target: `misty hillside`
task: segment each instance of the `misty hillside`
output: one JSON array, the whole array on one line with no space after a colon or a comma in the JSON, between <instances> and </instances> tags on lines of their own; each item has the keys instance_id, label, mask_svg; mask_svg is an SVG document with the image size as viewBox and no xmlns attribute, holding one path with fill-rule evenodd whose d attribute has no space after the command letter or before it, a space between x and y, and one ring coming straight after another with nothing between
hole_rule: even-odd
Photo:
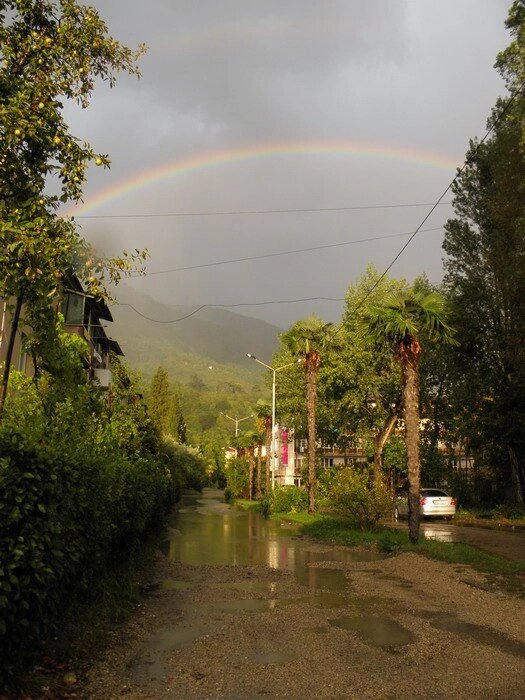
<instances>
[{"instance_id":1,"label":"misty hillside","mask_svg":"<svg viewBox=\"0 0 525 700\"><path fill-rule=\"evenodd\" d=\"M238 381L253 384L261 379L261 367L246 357L245 352L252 352L267 362L278 346L278 335L282 329L265 322L220 309L204 309L190 318L174 323L156 323L142 317L126 304L130 304L146 316L164 321L182 317L192 312L195 307L164 304L123 284L118 287L116 294L119 304L111 307L114 322L107 331L121 344L128 363L133 367L141 370L145 379L149 379L158 366L164 366L173 380L185 383L195 374L214 385L228 381Z\"/></svg>"}]
</instances>

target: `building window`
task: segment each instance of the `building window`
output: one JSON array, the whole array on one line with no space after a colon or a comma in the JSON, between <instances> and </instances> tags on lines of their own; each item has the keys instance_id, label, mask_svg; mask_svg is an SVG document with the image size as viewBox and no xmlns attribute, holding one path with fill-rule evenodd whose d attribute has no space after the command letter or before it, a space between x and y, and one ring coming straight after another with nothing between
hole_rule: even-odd
<instances>
[{"instance_id":1,"label":"building window","mask_svg":"<svg viewBox=\"0 0 525 700\"><path fill-rule=\"evenodd\" d=\"M325 467L333 467L334 465L334 461L333 457L326 457L322 458L322 466Z\"/></svg>"},{"instance_id":2,"label":"building window","mask_svg":"<svg viewBox=\"0 0 525 700\"><path fill-rule=\"evenodd\" d=\"M83 325L84 321L84 317L85 297L75 294L66 294L63 300L61 310L65 320L65 324L70 325Z\"/></svg>"}]
</instances>

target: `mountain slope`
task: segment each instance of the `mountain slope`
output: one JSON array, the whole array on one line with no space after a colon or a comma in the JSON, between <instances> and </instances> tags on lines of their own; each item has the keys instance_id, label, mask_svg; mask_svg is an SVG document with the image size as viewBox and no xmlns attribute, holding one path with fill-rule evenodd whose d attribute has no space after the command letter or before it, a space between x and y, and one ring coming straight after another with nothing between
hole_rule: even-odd
<instances>
[{"instance_id":1,"label":"mountain slope","mask_svg":"<svg viewBox=\"0 0 525 700\"><path fill-rule=\"evenodd\" d=\"M121 344L128 363L133 367L141 370L147 380L159 366L164 366L173 380L185 383L195 374L212 383L234 381L252 384L260 379L262 367L246 358L246 352L252 352L268 362L278 345L278 335L282 329L262 321L220 309L204 309L193 316L175 323L155 323L138 314L131 306L145 316L163 321L180 318L192 312L194 307L164 304L123 284L118 287L116 293L118 304L110 308L115 321L107 331Z\"/></svg>"}]
</instances>

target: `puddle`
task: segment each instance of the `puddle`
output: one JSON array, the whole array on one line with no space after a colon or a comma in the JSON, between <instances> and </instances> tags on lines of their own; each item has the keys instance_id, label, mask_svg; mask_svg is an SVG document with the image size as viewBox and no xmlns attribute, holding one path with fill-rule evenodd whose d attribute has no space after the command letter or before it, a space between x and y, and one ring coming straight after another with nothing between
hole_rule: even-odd
<instances>
[{"instance_id":1,"label":"puddle","mask_svg":"<svg viewBox=\"0 0 525 700\"><path fill-rule=\"evenodd\" d=\"M384 555L371 550L356 550L333 547L315 548L292 536L288 528L276 521L264 519L259 513L231 509L222 499L222 492L210 490L203 495L188 494L184 496L183 507L174 514L171 523L172 530L176 530L180 535L167 533L169 539L161 544L162 551L171 559L189 565L212 565L235 566L263 565L278 570L293 572L298 582L316 589L344 590L349 584L341 570L310 566L319 563L371 562L385 559Z\"/></svg>"},{"instance_id":2,"label":"puddle","mask_svg":"<svg viewBox=\"0 0 525 700\"><path fill-rule=\"evenodd\" d=\"M362 615L358 616L345 616L332 620L328 620L328 624L334 627L354 632L367 644L387 650L394 650L400 647L406 646L415 640L415 635L410 631L395 621L388 618L370 615Z\"/></svg>"},{"instance_id":3,"label":"puddle","mask_svg":"<svg viewBox=\"0 0 525 700\"><path fill-rule=\"evenodd\" d=\"M522 658L525 656L525 643L512 639L503 633L485 626L475 624L462 621L452 614L440 612L424 612L420 616L431 620L431 626L442 631L449 632L465 638L468 638L483 645L492 647L509 654Z\"/></svg>"},{"instance_id":4,"label":"puddle","mask_svg":"<svg viewBox=\"0 0 525 700\"><path fill-rule=\"evenodd\" d=\"M336 592L324 591L316 591L313 598L314 604L317 607L323 609L336 609L347 608L351 603L349 597Z\"/></svg>"},{"instance_id":5,"label":"puddle","mask_svg":"<svg viewBox=\"0 0 525 700\"><path fill-rule=\"evenodd\" d=\"M257 599L247 599L227 601L221 601L212 603L207 606L212 611L230 613L253 612L264 612L275 609L279 607L285 607L296 604L304 603L307 599L303 598L264 599L261 598Z\"/></svg>"},{"instance_id":6,"label":"puddle","mask_svg":"<svg viewBox=\"0 0 525 700\"><path fill-rule=\"evenodd\" d=\"M201 626L187 627L175 626L160 630L147 640L144 646L132 660L127 664L130 680L139 685L155 680L162 680L166 675L166 665L168 653L181 649L206 634L206 629Z\"/></svg>"},{"instance_id":7,"label":"puddle","mask_svg":"<svg viewBox=\"0 0 525 700\"><path fill-rule=\"evenodd\" d=\"M271 582L251 580L252 581L241 581L218 583L213 585L220 588L232 588L238 590L249 592L266 592L275 594L277 590L277 585L275 582Z\"/></svg>"}]
</instances>

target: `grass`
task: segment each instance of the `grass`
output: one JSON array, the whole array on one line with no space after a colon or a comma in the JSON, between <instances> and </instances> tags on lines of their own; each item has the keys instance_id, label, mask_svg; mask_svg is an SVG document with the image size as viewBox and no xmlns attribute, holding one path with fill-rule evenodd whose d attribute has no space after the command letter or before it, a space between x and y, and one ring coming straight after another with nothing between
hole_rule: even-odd
<instances>
[{"instance_id":1,"label":"grass","mask_svg":"<svg viewBox=\"0 0 525 700\"><path fill-rule=\"evenodd\" d=\"M459 525L482 527L488 529L525 529L525 515L520 514L517 510L515 514L511 511L507 514L503 508L490 511L475 509L465 509L459 508L454 518L454 522Z\"/></svg>"},{"instance_id":2,"label":"grass","mask_svg":"<svg viewBox=\"0 0 525 700\"><path fill-rule=\"evenodd\" d=\"M327 515L302 513L276 514L272 517L301 524L301 534L320 540L351 547L374 545L387 554L396 554L404 552L413 552L437 560L454 564L468 565L484 573L507 575L525 574L525 562L512 561L501 557L483 552L472 546L461 543L448 543L422 539L416 544L411 543L406 532L383 527L375 531L362 531L353 529L345 519Z\"/></svg>"},{"instance_id":3,"label":"grass","mask_svg":"<svg viewBox=\"0 0 525 700\"><path fill-rule=\"evenodd\" d=\"M261 511L260 502L255 500L251 501L247 499L235 499L235 506L243 510L250 511L259 512Z\"/></svg>"}]
</instances>

